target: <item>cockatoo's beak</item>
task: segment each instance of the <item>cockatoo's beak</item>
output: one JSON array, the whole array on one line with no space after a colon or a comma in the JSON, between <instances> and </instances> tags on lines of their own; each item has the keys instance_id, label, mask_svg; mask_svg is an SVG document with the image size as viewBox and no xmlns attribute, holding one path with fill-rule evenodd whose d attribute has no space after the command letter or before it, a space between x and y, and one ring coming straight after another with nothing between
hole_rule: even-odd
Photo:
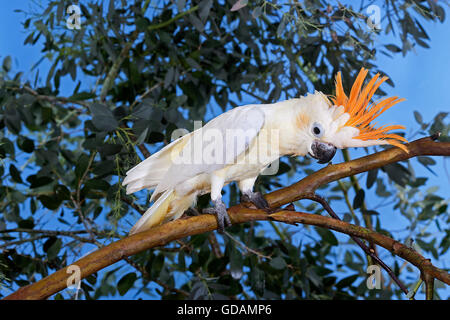
<instances>
[{"instance_id":1,"label":"cockatoo's beak","mask_svg":"<svg viewBox=\"0 0 450 320\"><path fill-rule=\"evenodd\" d=\"M334 145L316 140L311 145L312 154L310 153L311 156L316 159L319 160L318 163L323 164L327 163L331 161L335 154L337 149Z\"/></svg>"}]
</instances>

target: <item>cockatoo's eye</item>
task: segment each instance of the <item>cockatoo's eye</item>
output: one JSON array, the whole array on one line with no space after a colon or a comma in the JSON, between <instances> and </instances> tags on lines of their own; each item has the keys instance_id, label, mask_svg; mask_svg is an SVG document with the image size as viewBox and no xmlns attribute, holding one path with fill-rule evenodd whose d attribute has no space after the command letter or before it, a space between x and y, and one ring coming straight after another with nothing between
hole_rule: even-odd
<instances>
[{"instance_id":1,"label":"cockatoo's eye","mask_svg":"<svg viewBox=\"0 0 450 320\"><path fill-rule=\"evenodd\" d=\"M314 135L315 136L319 138L323 136L324 132L324 130L320 123L315 122L312 126L312 132Z\"/></svg>"}]
</instances>

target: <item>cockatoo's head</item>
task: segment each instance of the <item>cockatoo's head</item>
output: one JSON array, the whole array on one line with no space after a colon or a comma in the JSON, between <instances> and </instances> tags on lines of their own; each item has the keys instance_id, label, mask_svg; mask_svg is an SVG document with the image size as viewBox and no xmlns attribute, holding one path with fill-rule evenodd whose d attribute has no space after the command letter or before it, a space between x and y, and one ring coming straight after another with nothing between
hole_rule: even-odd
<instances>
[{"instance_id":1,"label":"cockatoo's head","mask_svg":"<svg viewBox=\"0 0 450 320\"><path fill-rule=\"evenodd\" d=\"M336 77L336 95L330 99L322 93L317 91L302 98L302 111L297 114L296 125L300 129L301 139L306 142L305 151L322 163L327 163L334 157L337 148L342 149L352 147L363 147L388 144L399 147L406 152L409 151L403 143L408 141L401 136L388 132L393 130L406 128L400 125L381 126L376 128L372 121L385 111L394 105L404 100L397 97L390 97L377 102L370 103L371 98L380 85L389 78L377 74L362 88L363 82L368 72L367 69L362 68L353 85L349 97L344 93L340 71Z\"/></svg>"}]
</instances>

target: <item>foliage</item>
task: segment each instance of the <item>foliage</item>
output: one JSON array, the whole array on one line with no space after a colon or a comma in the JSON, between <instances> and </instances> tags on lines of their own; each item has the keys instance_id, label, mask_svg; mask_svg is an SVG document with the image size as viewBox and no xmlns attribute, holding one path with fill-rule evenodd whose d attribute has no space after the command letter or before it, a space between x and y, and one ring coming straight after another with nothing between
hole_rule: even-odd
<instances>
[{"instance_id":1,"label":"foliage","mask_svg":"<svg viewBox=\"0 0 450 320\"><path fill-rule=\"evenodd\" d=\"M33 70L35 76L29 79L12 67L12 57L4 57L0 81L0 249L0 296L55 272L88 252L125 236L144 208L149 207L148 192L126 195L121 183L127 170L143 159L147 151L154 152L169 142L175 128L193 129L193 120L207 120L225 110L248 102L269 103L302 95L314 88L331 94L333 89L333 75L340 69L348 85L362 65L374 72L386 73L376 66L376 55L382 53L399 59L417 46L429 47L429 39L421 20L444 21L444 8L433 1L384 1L380 4L385 13L386 32L394 36L397 43L376 44L378 30L367 29L365 9L323 1L241 2L242 9L230 11L235 1L191 0L163 1L80 2L82 29L68 30L66 25L68 1L52 1L28 15L23 25L28 34L25 44L42 47L42 58ZM368 290L365 282L368 262L362 251L349 240L326 229L282 226L274 223L249 223L229 228L224 236L209 234L198 235L143 252L84 280L81 287L85 299L121 296L170 299L246 298L325 299L385 298L403 297L400 290L385 278L383 290ZM425 255L438 259L447 253L450 246L450 233L448 229L448 200L438 196L434 188L424 189L428 177L415 177L414 168L422 164L433 174L434 158L421 157L416 160L390 165L361 177L332 184L319 191L333 204L346 207L344 219L388 234L403 242L414 239ZM290 158L283 160L278 176L261 176L256 187L268 192L316 169L308 158ZM368 202L369 193L407 218L406 233L391 233L382 225L376 204ZM417 111L418 135L442 131L442 139L448 139L449 125L443 112L427 123ZM418 280L418 274L408 266L401 265L382 252L408 286ZM225 190L230 206L240 201L236 186L232 185ZM321 213L318 206L301 202L294 204L303 211ZM48 60L50 67L42 76L37 65ZM74 292L68 290L55 295L55 299L70 298ZM209 204L208 195L197 202L198 211ZM427 231L435 226L439 232Z\"/></svg>"}]
</instances>

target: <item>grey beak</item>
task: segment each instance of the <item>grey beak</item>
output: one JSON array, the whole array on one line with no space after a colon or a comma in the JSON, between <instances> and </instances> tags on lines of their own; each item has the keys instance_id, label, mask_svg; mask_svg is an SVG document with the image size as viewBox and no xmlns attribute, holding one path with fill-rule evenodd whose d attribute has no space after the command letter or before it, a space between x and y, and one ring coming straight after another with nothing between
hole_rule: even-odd
<instances>
[{"instance_id":1,"label":"grey beak","mask_svg":"<svg viewBox=\"0 0 450 320\"><path fill-rule=\"evenodd\" d=\"M318 160L319 160L318 163L323 164L327 163L331 161L335 154L337 149L334 145L316 140L312 143L311 148L314 154L309 154L313 157Z\"/></svg>"}]
</instances>

